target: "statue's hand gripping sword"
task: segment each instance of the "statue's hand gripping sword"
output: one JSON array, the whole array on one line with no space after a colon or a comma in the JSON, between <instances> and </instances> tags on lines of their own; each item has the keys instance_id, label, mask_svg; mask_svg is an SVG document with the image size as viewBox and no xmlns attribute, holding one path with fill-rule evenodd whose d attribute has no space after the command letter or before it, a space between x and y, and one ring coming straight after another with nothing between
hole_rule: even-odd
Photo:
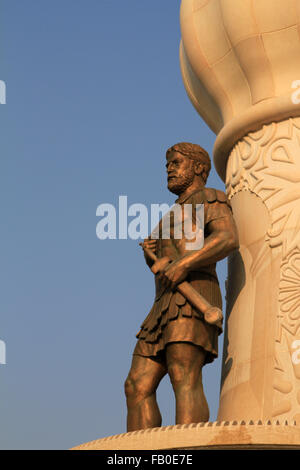
<instances>
[{"instance_id":1,"label":"statue's hand gripping sword","mask_svg":"<svg viewBox=\"0 0 300 470\"><path fill-rule=\"evenodd\" d=\"M223 316L222 311L217 307L213 306L199 293L186 281L184 281L176 286L176 289L197 309L204 314L204 319L208 324L217 325L222 331L222 326ZM140 244L147 256L155 262L158 259L154 253L149 249L145 247L143 243Z\"/></svg>"}]
</instances>

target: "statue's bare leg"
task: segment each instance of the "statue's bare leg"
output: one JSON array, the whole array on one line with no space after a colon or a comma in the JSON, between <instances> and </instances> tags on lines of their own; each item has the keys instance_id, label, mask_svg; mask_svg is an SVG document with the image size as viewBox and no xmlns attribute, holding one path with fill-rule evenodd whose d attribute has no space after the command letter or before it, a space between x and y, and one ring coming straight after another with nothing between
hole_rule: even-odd
<instances>
[{"instance_id":1,"label":"statue's bare leg","mask_svg":"<svg viewBox=\"0 0 300 470\"><path fill-rule=\"evenodd\" d=\"M134 354L130 371L125 383L125 391L127 402L127 431L157 427L161 426L162 418L156 400L156 390L162 378L166 375L167 371L165 365L146 357L135 355Z\"/></svg>"},{"instance_id":2,"label":"statue's bare leg","mask_svg":"<svg viewBox=\"0 0 300 470\"><path fill-rule=\"evenodd\" d=\"M174 390L176 401L176 424L185 424L208 421L209 417L209 411L207 402L204 394L202 382L202 369L205 359L205 351L201 348L190 343L185 343L170 343L166 349L166 362L171 382Z\"/></svg>"}]
</instances>

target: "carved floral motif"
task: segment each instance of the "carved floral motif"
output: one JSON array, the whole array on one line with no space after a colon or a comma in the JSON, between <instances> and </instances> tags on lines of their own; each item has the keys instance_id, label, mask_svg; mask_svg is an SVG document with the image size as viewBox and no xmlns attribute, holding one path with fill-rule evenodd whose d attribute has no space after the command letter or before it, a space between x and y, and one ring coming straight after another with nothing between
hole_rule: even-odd
<instances>
[{"instance_id":1,"label":"carved floral motif","mask_svg":"<svg viewBox=\"0 0 300 470\"><path fill-rule=\"evenodd\" d=\"M251 133L236 144L230 155L227 166L226 187L229 200L240 191L249 191L257 195L265 205L268 211L270 221L265 240L265 245L255 261L256 266L263 260L269 248L281 248L281 256L280 279L278 289L277 333L274 351L274 365L275 371L273 387L282 398L275 402L273 416L299 417L299 404L296 398L300 387L299 381L300 373L298 369L292 362L289 350L295 338L300 338L300 118L296 118L263 126L261 130Z\"/></svg>"}]
</instances>

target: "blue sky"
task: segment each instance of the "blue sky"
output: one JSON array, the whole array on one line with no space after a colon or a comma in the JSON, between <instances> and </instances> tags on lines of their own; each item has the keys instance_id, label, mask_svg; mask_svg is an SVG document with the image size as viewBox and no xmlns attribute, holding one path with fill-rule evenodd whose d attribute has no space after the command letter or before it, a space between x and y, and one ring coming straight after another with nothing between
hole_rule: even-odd
<instances>
[{"instance_id":1,"label":"blue sky","mask_svg":"<svg viewBox=\"0 0 300 470\"><path fill-rule=\"evenodd\" d=\"M8 364L0 366L0 448L5 449L64 449L91 440L126 431L126 410L123 384L129 369L137 331L152 305L154 290L153 276L145 264L138 240L99 240L96 236L96 207L103 202L117 205L119 195L127 195L129 204L173 203L175 198L166 190L165 151L171 145L180 141L199 143L212 153L215 136L196 113L188 99L181 80L178 55L180 37L179 16L180 0L25 0L1 0L0 50L1 76L7 87L7 105L0 105L1 147L1 290L0 339L6 342ZM221 358L204 370L205 389L213 421L217 414L221 365ZM167 377L161 384L158 395L164 425L174 424L174 399ZM224 185L213 169L207 186L224 189ZM223 294L227 263L223 261L217 266Z\"/></svg>"}]
</instances>

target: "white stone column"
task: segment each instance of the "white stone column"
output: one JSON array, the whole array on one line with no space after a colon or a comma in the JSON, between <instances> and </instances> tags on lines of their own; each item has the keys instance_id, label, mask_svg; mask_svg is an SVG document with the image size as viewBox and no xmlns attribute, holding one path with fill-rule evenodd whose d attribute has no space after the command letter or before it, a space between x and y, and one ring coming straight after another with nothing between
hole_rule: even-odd
<instances>
[{"instance_id":1,"label":"white stone column","mask_svg":"<svg viewBox=\"0 0 300 470\"><path fill-rule=\"evenodd\" d=\"M227 293L227 321L225 334L221 397L218 419L265 419L274 418L300 421L300 117L266 125L257 132L249 134L236 144L230 155L227 166L226 187L232 206L240 237L240 250L230 257Z\"/></svg>"}]
</instances>

